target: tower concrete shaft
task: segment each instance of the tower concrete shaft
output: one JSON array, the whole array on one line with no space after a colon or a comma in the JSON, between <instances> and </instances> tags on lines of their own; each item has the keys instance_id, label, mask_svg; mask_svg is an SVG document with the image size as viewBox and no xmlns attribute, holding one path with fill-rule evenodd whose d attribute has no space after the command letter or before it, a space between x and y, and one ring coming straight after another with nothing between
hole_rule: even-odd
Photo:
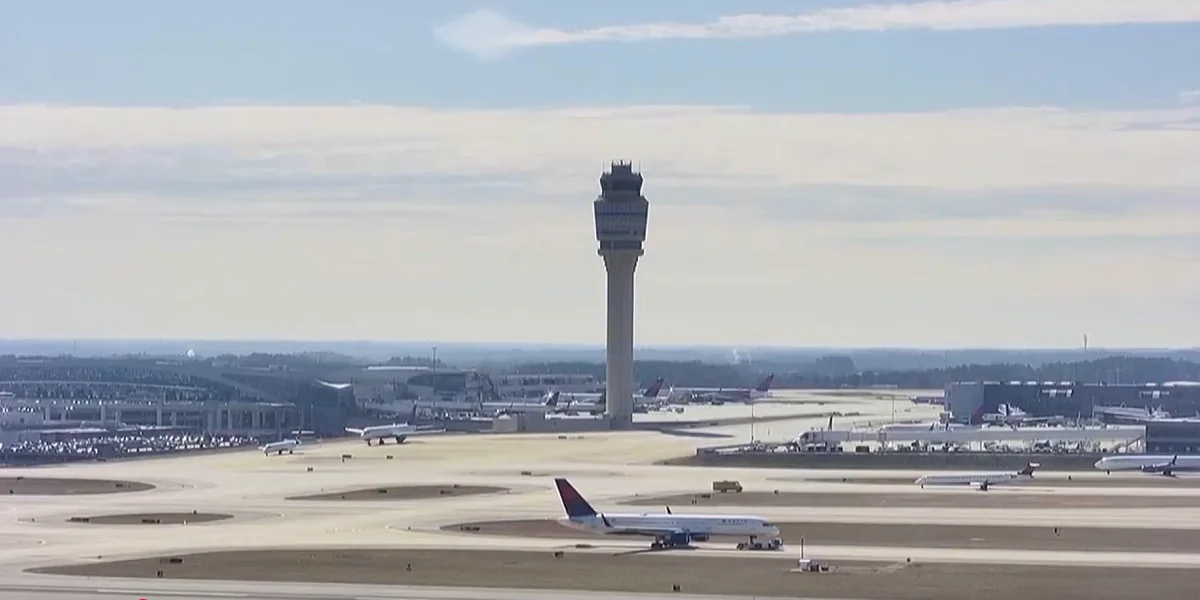
<instances>
[{"instance_id":1,"label":"tower concrete shaft","mask_svg":"<svg viewBox=\"0 0 1200 600\"><path fill-rule=\"evenodd\" d=\"M610 251L602 253L607 275L606 392L605 413L615 428L628 427L632 422L636 389L633 370L634 342L635 272L640 252L620 251Z\"/></svg>"},{"instance_id":2,"label":"tower concrete shaft","mask_svg":"<svg viewBox=\"0 0 1200 600\"><path fill-rule=\"evenodd\" d=\"M632 424L635 390L633 367L634 335L635 273L638 260L642 255L648 215L648 202L641 194L642 176L634 171L629 163L617 162L600 178L601 194L593 204L599 255L603 258L607 274L607 305L605 413L614 428L626 428Z\"/></svg>"}]
</instances>

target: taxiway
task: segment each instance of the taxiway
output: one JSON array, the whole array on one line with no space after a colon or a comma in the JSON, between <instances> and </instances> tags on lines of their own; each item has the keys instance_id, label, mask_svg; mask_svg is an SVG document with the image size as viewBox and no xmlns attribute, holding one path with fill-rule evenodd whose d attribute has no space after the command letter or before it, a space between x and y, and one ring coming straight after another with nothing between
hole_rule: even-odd
<instances>
[{"instance_id":1,"label":"taxiway","mask_svg":"<svg viewBox=\"0 0 1200 600\"><path fill-rule=\"evenodd\" d=\"M550 550L572 543L597 545L596 552L645 547L642 541L579 539L548 539L477 535L441 529L450 524L505 519L554 518L562 511L550 476L566 476L599 510L650 511L656 508L623 506L622 500L705 492L716 479L738 479L748 490L815 493L975 495L971 489L918 490L914 485L830 482L836 477L915 477L921 473L719 469L660 466L655 461L687 454L712 441L645 432L609 432L565 435L470 435L421 438L402 445L370 446L354 439L301 448L294 455L266 456L257 451L7 470L2 475L144 482L154 489L94 495L8 495L0 503L0 599L87 600L125 596L152 597L155 592L182 600L217 598L275 599L280 598L407 598L415 600L585 598L628 597L624 594L485 589L403 588L353 585L89 578L29 573L25 569L210 551L271 548L388 548ZM959 507L703 506L706 513L755 513L775 520L874 523L998 524L1127 528L1200 527L1200 487L1084 488L1092 472L1066 481L1023 489L997 486L989 495L1026 494L1071 497L1124 495L1196 497L1196 508ZM1097 566L1200 567L1200 554L909 548L828 545L807 547L809 555L834 560L914 561ZM494 493L428 498L287 499L380 487L454 485L500 488ZM112 525L70 522L71 517L193 511L233 515L221 521L175 525ZM890 403L824 398L827 409L862 412L862 419L881 419L891 412ZM704 543L696 553L705 557L748 557L727 544ZM823 423L811 420L771 423L772 430L800 431ZM713 430L733 436L745 436L748 426ZM905 417L918 418L936 411L924 407ZM684 504L673 507L680 512L700 509ZM796 413L811 412L811 405L794 407ZM772 413L788 407L771 405Z\"/></svg>"}]
</instances>

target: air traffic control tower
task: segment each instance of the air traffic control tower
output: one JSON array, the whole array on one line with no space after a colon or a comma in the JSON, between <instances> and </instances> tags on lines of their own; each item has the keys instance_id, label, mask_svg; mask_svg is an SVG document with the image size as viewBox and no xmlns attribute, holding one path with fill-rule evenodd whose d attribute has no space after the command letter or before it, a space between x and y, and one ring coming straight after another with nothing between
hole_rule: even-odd
<instances>
[{"instance_id":1,"label":"air traffic control tower","mask_svg":"<svg viewBox=\"0 0 1200 600\"><path fill-rule=\"evenodd\" d=\"M616 162L600 178L601 195L594 201L594 214L599 256L603 258L607 274L607 309L605 413L613 429L623 429L632 426L634 394L633 354L634 344L635 271L645 241L649 202L640 194L644 178L628 162Z\"/></svg>"}]
</instances>

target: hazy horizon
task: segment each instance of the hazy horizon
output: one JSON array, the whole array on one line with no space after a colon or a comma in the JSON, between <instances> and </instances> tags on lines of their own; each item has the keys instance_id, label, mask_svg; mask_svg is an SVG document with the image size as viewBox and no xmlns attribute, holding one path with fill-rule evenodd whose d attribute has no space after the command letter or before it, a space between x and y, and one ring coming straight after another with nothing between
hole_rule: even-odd
<instances>
[{"instance_id":1,"label":"hazy horizon","mask_svg":"<svg viewBox=\"0 0 1200 600\"><path fill-rule=\"evenodd\" d=\"M605 345L598 343L568 343L500 341L403 340L270 338L8 338L0 337L0 350L7 344L34 343L61 344L144 344L148 348L163 344L236 344L247 345L264 344L311 345L316 347L360 344L367 345L443 349L456 347L475 348L586 349L603 349ZM679 350L697 349L701 350L722 349L817 351L902 351L925 352L961 351L1036 352L1162 351L1177 351L1198 350L1200 346L1099 346L1095 345L1067 347L1001 346L976 346L942 347L869 345L863 346L821 346L752 344L746 345L709 343L705 344L638 344L636 348Z\"/></svg>"}]
</instances>

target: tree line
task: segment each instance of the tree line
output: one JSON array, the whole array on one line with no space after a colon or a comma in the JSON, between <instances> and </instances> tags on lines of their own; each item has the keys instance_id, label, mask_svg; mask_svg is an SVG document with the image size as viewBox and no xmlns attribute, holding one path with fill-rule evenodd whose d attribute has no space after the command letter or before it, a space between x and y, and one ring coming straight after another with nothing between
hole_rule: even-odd
<instances>
[{"instance_id":1,"label":"tree line","mask_svg":"<svg viewBox=\"0 0 1200 600\"><path fill-rule=\"evenodd\" d=\"M994 364L971 364L925 369L885 370L858 370L849 357L831 356L792 366L776 365L774 389L821 389L869 387L894 387L912 389L942 389L947 383L969 381L1042 381L1116 384L1145 383L1162 383L1172 381L1200 381L1200 363L1169 358L1130 356L1112 356L1093 360L1052 362L1035 365L1014 363ZM698 361L634 361L635 381L644 386L661 376L671 385L686 387L752 387L761 382L768 372L749 364L717 364ZM589 374L603 381L606 365L595 362L563 362L525 363L509 371L522 374Z\"/></svg>"}]
</instances>

